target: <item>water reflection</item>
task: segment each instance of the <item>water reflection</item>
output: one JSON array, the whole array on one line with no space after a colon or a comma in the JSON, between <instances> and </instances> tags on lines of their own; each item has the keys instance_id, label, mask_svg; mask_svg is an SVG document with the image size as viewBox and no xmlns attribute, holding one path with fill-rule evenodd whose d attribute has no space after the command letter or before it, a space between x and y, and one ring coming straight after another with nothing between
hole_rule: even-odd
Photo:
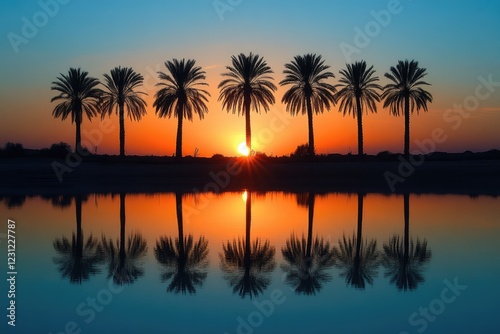
<instances>
[{"instance_id":1,"label":"water reflection","mask_svg":"<svg viewBox=\"0 0 500 334\"><path fill-rule=\"evenodd\" d=\"M252 194L249 190L243 198L246 203L246 234L244 240L239 238L223 244L223 252L219 254L221 270L225 273L224 277L233 289L233 293L236 293L243 298L247 296L251 298L259 295L267 288L271 281L270 274L274 269L276 264L274 260L275 252L275 247L271 246L269 240L263 240L256 238L252 243L251 238L251 218Z\"/></svg>"},{"instance_id":2,"label":"water reflection","mask_svg":"<svg viewBox=\"0 0 500 334\"><path fill-rule=\"evenodd\" d=\"M154 251L156 259L163 267L164 271L161 275L162 283L170 281L166 291L171 292L184 294L188 292L192 294L196 292L196 287L201 287L207 276L206 268L208 264L207 258L208 254L208 241L202 236L195 242L192 235L184 236L183 225L182 198L182 194L176 192L175 196L176 202L176 211L178 230L178 236L175 240L170 237L163 236L156 242L156 246Z\"/></svg>"},{"instance_id":3,"label":"water reflection","mask_svg":"<svg viewBox=\"0 0 500 334\"><path fill-rule=\"evenodd\" d=\"M339 240L339 248L334 247L336 262L336 266L342 270L340 276L345 278L346 283L358 289L364 289L367 282L372 286L374 277L378 274L377 270L379 265L379 253L377 249L377 243L375 239L367 239L363 241L362 233L363 217L363 202L364 194L358 193L357 233L353 234L352 238L348 238L344 235L342 240Z\"/></svg>"},{"instance_id":4,"label":"water reflection","mask_svg":"<svg viewBox=\"0 0 500 334\"><path fill-rule=\"evenodd\" d=\"M71 283L80 284L84 281L89 280L90 277L100 272L99 266L104 260L102 248L98 240L91 235L85 239L82 227L82 202L88 200L81 195L77 195L73 197L75 202L76 218L76 233L73 232L71 240L64 236L60 238L56 238L53 242L53 246L57 254L53 259L63 279L69 279ZM67 201L63 203L66 205ZM61 203L61 207L64 205Z\"/></svg>"},{"instance_id":5,"label":"water reflection","mask_svg":"<svg viewBox=\"0 0 500 334\"><path fill-rule=\"evenodd\" d=\"M404 238L402 242L399 235L390 238L388 242L383 245L383 250L382 263L386 270L385 277L389 277L392 284L395 284L398 289L404 291L417 289L418 285L425 281L423 274L424 266L431 260L431 251L427 249L427 242L425 239L421 242L418 238L415 243L409 236L409 194L404 194Z\"/></svg>"},{"instance_id":6,"label":"water reflection","mask_svg":"<svg viewBox=\"0 0 500 334\"><path fill-rule=\"evenodd\" d=\"M108 264L108 278L113 278L113 282L118 285L131 284L140 277L144 275L144 270L142 260L147 252L147 244L140 233L131 233L126 240L125 225L126 227L125 204L125 194L120 192L120 238L115 242L111 239L107 239L103 234L102 239L102 243L106 260Z\"/></svg>"},{"instance_id":7,"label":"water reflection","mask_svg":"<svg viewBox=\"0 0 500 334\"><path fill-rule=\"evenodd\" d=\"M334 265L334 254L329 242L319 238L318 236L313 240L313 227L314 213L315 193L297 194L297 205L308 207L308 227L307 240L304 236L300 239L293 234L286 242L286 246L282 248L282 254L285 262L281 267L285 274L285 282L294 289L297 294L313 295L320 291L324 283L330 282L332 276L326 271Z\"/></svg>"}]
</instances>

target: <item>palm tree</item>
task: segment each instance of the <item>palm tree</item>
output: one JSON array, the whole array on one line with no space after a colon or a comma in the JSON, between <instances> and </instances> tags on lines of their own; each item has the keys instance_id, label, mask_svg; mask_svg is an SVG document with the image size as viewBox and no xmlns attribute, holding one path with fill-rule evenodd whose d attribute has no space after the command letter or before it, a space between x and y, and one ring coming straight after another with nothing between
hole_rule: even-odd
<instances>
[{"instance_id":1,"label":"palm tree","mask_svg":"<svg viewBox=\"0 0 500 334\"><path fill-rule=\"evenodd\" d=\"M286 106L287 111L296 116L300 111L308 116L308 136L309 140L308 147L309 155L314 156L315 152L313 126L313 112L317 114L323 113L325 108L329 110L331 105L335 105L336 101L335 97L336 87L323 81L329 78L334 78L334 74L326 70L331 67L324 64L322 57L314 54L307 54L303 56L295 56L291 62L286 64L284 72L285 78L280 83L280 85L292 85L284 95L282 101Z\"/></svg>"},{"instance_id":2,"label":"palm tree","mask_svg":"<svg viewBox=\"0 0 500 334\"><path fill-rule=\"evenodd\" d=\"M242 299L248 295L251 298L257 296L265 290L271 281L269 275L274 269L276 264L274 260L275 248L271 246L269 240L262 241L258 238L252 242L250 237L251 225L251 193L249 190L246 200L246 234L245 239L233 239L232 243L229 241L223 245L223 252L219 254L222 270L225 274L225 278L233 288L233 293L238 293Z\"/></svg>"},{"instance_id":3,"label":"palm tree","mask_svg":"<svg viewBox=\"0 0 500 334\"><path fill-rule=\"evenodd\" d=\"M373 285L373 277L378 274L377 270L379 265L379 254L376 248L376 240L367 240L363 241L362 233L363 200L364 194L358 193L358 219L357 234L353 235L352 239L346 239L345 234L342 240L339 240L339 249L334 248L337 268L344 269L340 276L345 277L346 283L351 285L358 289L365 289L366 282Z\"/></svg>"},{"instance_id":4,"label":"palm tree","mask_svg":"<svg viewBox=\"0 0 500 334\"><path fill-rule=\"evenodd\" d=\"M264 59L257 54L250 53L248 57L242 53L237 57L232 55L232 66L226 66L227 72L221 74L226 78L218 86L220 93L218 100L223 100L222 108L235 113L242 114L245 116L246 146L251 153L251 131L250 112L252 108L259 113L261 106L266 113L275 101L273 93L277 88L271 81L273 77L270 76L273 72Z\"/></svg>"},{"instance_id":5,"label":"palm tree","mask_svg":"<svg viewBox=\"0 0 500 334\"><path fill-rule=\"evenodd\" d=\"M282 270L286 273L286 283L293 287L296 293L300 294L313 295L321 290L323 284L331 280L331 275L325 271L334 265L334 254L329 242L317 237L313 240L313 223L315 195L309 192L306 196L298 195L297 200L299 206L308 206L308 233L307 240L303 235L301 240L293 234L286 242L286 246L282 248L282 254L286 263L281 266Z\"/></svg>"},{"instance_id":6,"label":"palm tree","mask_svg":"<svg viewBox=\"0 0 500 334\"><path fill-rule=\"evenodd\" d=\"M70 282L81 284L82 282L90 279L90 277L100 272L98 265L104 261L102 248L98 240L91 235L85 239L82 227L82 201L84 200L81 195L74 196L76 215L76 234L73 232L71 240L63 236L61 239L56 238L52 244L58 256L53 258L53 262L58 266L58 270L61 272L63 278L69 278Z\"/></svg>"},{"instance_id":7,"label":"palm tree","mask_svg":"<svg viewBox=\"0 0 500 334\"><path fill-rule=\"evenodd\" d=\"M207 271L205 270L208 265L207 256L208 258L208 242L204 237L200 237L195 243L192 235L184 236L183 229L182 198L182 193L176 193L176 208L178 228L178 238L174 239L163 236L156 243L155 252L155 256L158 262L165 268L165 272L161 276L162 283L172 279L166 291L172 292L185 294L187 292L192 293L196 293L196 286L201 287L207 276Z\"/></svg>"},{"instance_id":8,"label":"palm tree","mask_svg":"<svg viewBox=\"0 0 500 334\"><path fill-rule=\"evenodd\" d=\"M358 155L363 157L363 136L362 119L363 111L377 113L376 102L380 102L380 97L377 91L383 88L375 82L379 81L378 76L373 76L375 72L372 66L367 69L366 61L362 60L353 64L346 64L347 69L340 70L341 77L339 81L339 85L340 89L337 96L340 101L339 111L343 112L344 116L348 113L353 115L354 118L357 118L358 134Z\"/></svg>"},{"instance_id":9,"label":"palm tree","mask_svg":"<svg viewBox=\"0 0 500 334\"><path fill-rule=\"evenodd\" d=\"M125 125L124 121L125 115L125 106L127 109L127 113L131 120L140 120L146 113L146 103L140 94L148 95L143 92L136 92L135 89L143 85L143 76L135 72L132 68L126 67L116 67L110 71L110 75L104 74L106 81L104 85L108 91L103 92L102 109L102 119L107 115L111 115L114 108L119 116L120 132L120 155L122 158L125 154Z\"/></svg>"},{"instance_id":10,"label":"palm tree","mask_svg":"<svg viewBox=\"0 0 500 334\"><path fill-rule=\"evenodd\" d=\"M420 68L417 61L399 61L397 67L390 67L390 72L384 75L393 82L388 84L383 88L382 99L384 99L384 108L390 107L390 113L398 117L403 112L405 117L404 153L407 159L409 158L410 142L410 114L421 109L428 111L427 102L432 102L432 95L420 86L431 85L422 80L427 74L425 68Z\"/></svg>"},{"instance_id":11,"label":"palm tree","mask_svg":"<svg viewBox=\"0 0 500 334\"><path fill-rule=\"evenodd\" d=\"M62 100L53 110L52 115L56 118L60 117L64 121L70 114L72 123L76 123L76 131L75 152L81 151L81 125L84 113L90 119L98 114L100 98L102 94L102 90L96 87L100 83L98 79L88 76L88 72L79 69L71 68L67 75L61 74L52 84L51 90L55 90L61 93L52 98L51 102Z\"/></svg>"},{"instance_id":12,"label":"palm tree","mask_svg":"<svg viewBox=\"0 0 500 334\"><path fill-rule=\"evenodd\" d=\"M126 216L125 215L125 194L120 192L120 238L114 243L111 239L107 240L103 235L102 242L108 265L108 278L113 278L113 282L118 285L131 284L135 282L135 280L144 275L144 270L142 267L142 258L147 254L147 243L140 233L132 233L126 240L125 235Z\"/></svg>"},{"instance_id":13,"label":"palm tree","mask_svg":"<svg viewBox=\"0 0 500 334\"><path fill-rule=\"evenodd\" d=\"M193 121L193 115L197 114L201 120L204 118L204 114L208 112L208 108L206 104L210 95L206 90L199 88L199 86L209 86L202 80L206 80L205 73L200 66L195 66L195 60L180 60L174 59L171 61L166 61L165 65L170 73L158 72L161 81L156 85L163 88L159 89L155 96L155 101L153 105L156 109L156 114L160 117L176 117L178 121L176 144L176 158L182 158L182 136L183 118Z\"/></svg>"},{"instance_id":14,"label":"palm tree","mask_svg":"<svg viewBox=\"0 0 500 334\"><path fill-rule=\"evenodd\" d=\"M431 251L427 249L427 242L425 239L422 243L418 238L415 243L409 236L409 194L404 194L404 216L405 224L404 239L402 242L399 236L395 236L391 237L388 243L383 245L384 253L382 259L382 264L387 270L384 277L390 277L390 282L397 285L398 290L413 290L417 288L419 284L424 282L423 271L424 267L430 260L432 255Z\"/></svg>"}]
</instances>

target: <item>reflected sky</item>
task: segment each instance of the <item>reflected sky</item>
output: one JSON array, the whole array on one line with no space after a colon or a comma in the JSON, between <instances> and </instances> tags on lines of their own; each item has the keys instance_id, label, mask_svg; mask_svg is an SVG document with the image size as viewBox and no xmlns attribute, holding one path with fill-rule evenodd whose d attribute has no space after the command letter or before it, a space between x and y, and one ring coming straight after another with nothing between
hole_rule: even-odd
<instances>
[{"instance_id":1,"label":"reflected sky","mask_svg":"<svg viewBox=\"0 0 500 334\"><path fill-rule=\"evenodd\" d=\"M346 272L360 270L355 258L359 231L368 248L376 241L377 258L383 259L384 245L390 245L396 235L404 245L405 233L405 196L337 194L246 193L236 192L217 195L161 194L149 195L123 194L49 199L29 197L16 206L7 206L11 201L4 197L0 203L0 215L17 221L17 276L18 331L29 333L61 333L68 322L73 322L85 333L121 332L126 333L238 333L238 325L244 334L248 327L256 333L334 332L345 333L415 333L426 326L426 333L492 333L499 329L494 317L499 307L500 292L496 282L500 272L496 255L500 252L499 240L500 198L487 197L408 195L408 229L410 240L426 242L430 257L419 270L422 279L411 289L402 289L385 274L389 271L381 262L361 287L346 279ZM316 238L341 251L343 236L352 244L351 260L325 266L323 273L329 277L312 293L299 293L287 282L286 261L282 253L293 234L303 244L307 260L307 240L311 237L312 252ZM269 280L253 298L235 293L220 265L225 245L246 237L250 226L251 241L269 242L276 265L261 269ZM95 264L100 270L76 283L62 274L53 258L59 256L54 247L54 240L71 239L79 227L78 198L81 199L81 228L85 239L91 235L96 239L112 241L115 246L116 268L111 268L111 261L98 259ZM138 266L143 274L120 285L109 275L119 269L121 239L127 251L135 241L126 238L140 235L143 242ZM167 288L175 277L186 272L200 275L194 290L183 294ZM155 255L155 247L162 240L171 240L171 247L162 248L173 259L174 266L166 267ZM454 296L449 287L456 280L458 285L467 285L452 303L440 302L443 289L448 288L445 297ZM186 241L192 236L191 251L180 254L178 241L181 234ZM429 308L433 321L427 320L420 313L419 308ZM199 239L207 249L193 252ZM163 280L166 269L173 270L175 275ZM193 267L180 267L187 256ZM182 228L179 219L179 203L182 208ZM1 282L0 289L7 291L6 282ZM251 208L251 225L247 218ZM0 258L5 264L5 251ZM366 254L361 246L359 254Z\"/></svg>"}]
</instances>

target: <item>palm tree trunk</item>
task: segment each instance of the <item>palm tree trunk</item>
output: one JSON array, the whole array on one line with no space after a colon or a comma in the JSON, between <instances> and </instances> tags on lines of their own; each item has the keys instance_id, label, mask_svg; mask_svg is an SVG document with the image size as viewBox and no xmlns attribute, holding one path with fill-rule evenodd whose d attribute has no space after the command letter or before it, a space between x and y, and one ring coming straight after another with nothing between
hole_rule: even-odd
<instances>
[{"instance_id":1,"label":"palm tree trunk","mask_svg":"<svg viewBox=\"0 0 500 334\"><path fill-rule=\"evenodd\" d=\"M408 158L409 160L410 138L410 119L409 96L405 96L405 132L404 143L405 141L404 154L407 160Z\"/></svg>"},{"instance_id":2,"label":"palm tree trunk","mask_svg":"<svg viewBox=\"0 0 500 334\"><path fill-rule=\"evenodd\" d=\"M408 262L409 250L409 194L405 192L404 197L404 221L405 225L404 232L404 258L406 264Z\"/></svg>"},{"instance_id":3,"label":"palm tree trunk","mask_svg":"<svg viewBox=\"0 0 500 334\"><path fill-rule=\"evenodd\" d=\"M363 137L362 118L362 114L360 98L356 96L357 112L357 116L358 136L358 156L362 157L364 152L363 151Z\"/></svg>"},{"instance_id":4,"label":"palm tree trunk","mask_svg":"<svg viewBox=\"0 0 500 334\"><path fill-rule=\"evenodd\" d=\"M124 106L122 102L119 107L119 116L120 136L120 157L124 157L125 155L125 134L124 115Z\"/></svg>"},{"instance_id":5,"label":"palm tree trunk","mask_svg":"<svg viewBox=\"0 0 500 334\"><path fill-rule=\"evenodd\" d=\"M178 227L179 250L180 258L183 258L184 251L185 251L184 247L183 224L182 200L182 195L180 192L176 192L176 211Z\"/></svg>"},{"instance_id":6,"label":"palm tree trunk","mask_svg":"<svg viewBox=\"0 0 500 334\"><path fill-rule=\"evenodd\" d=\"M75 121L76 125L76 130L75 147L75 152L81 152L81 114L79 117L78 114Z\"/></svg>"},{"instance_id":7,"label":"palm tree trunk","mask_svg":"<svg viewBox=\"0 0 500 334\"><path fill-rule=\"evenodd\" d=\"M125 260L125 227L126 223L125 210L125 193L120 193L120 247L119 251L120 263L120 267L124 265L123 264Z\"/></svg>"},{"instance_id":8,"label":"palm tree trunk","mask_svg":"<svg viewBox=\"0 0 500 334\"><path fill-rule=\"evenodd\" d=\"M250 244L251 246L251 233L250 235L251 229L251 193L249 190L247 194L246 207L246 219L245 250L244 258L245 264L245 268L249 268L250 266L251 250Z\"/></svg>"},{"instance_id":9,"label":"palm tree trunk","mask_svg":"<svg viewBox=\"0 0 500 334\"><path fill-rule=\"evenodd\" d=\"M306 255L307 259L310 259L311 257L312 242L313 236L313 219L314 215L315 195L311 192L309 192L308 197L308 234L307 238Z\"/></svg>"},{"instance_id":10,"label":"palm tree trunk","mask_svg":"<svg viewBox=\"0 0 500 334\"><path fill-rule=\"evenodd\" d=\"M178 122L177 132L176 145L176 158L182 158L182 134L183 118L183 114L182 109L180 112L179 110L177 114Z\"/></svg>"},{"instance_id":11,"label":"palm tree trunk","mask_svg":"<svg viewBox=\"0 0 500 334\"><path fill-rule=\"evenodd\" d=\"M245 127L246 141L246 145L248 149L249 152L251 152L251 131L250 108L250 104L251 100L249 95L245 93L244 99L245 119Z\"/></svg>"},{"instance_id":12,"label":"palm tree trunk","mask_svg":"<svg viewBox=\"0 0 500 334\"><path fill-rule=\"evenodd\" d=\"M75 200L76 222L76 238L77 252L76 257L77 259L81 259L83 254L83 241L82 220L82 200L81 195L76 195Z\"/></svg>"},{"instance_id":13,"label":"palm tree trunk","mask_svg":"<svg viewBox=\"0 0 500 334\"><path fill-rule=\"evenodd\" d=\"M362 239L362 230L363 210L363 198L364 194L358 193L358 218L357 233L356 254L356 259L360 260L359 259L360 254Z\"/></svg>"},{"instance_id":14,"label":"palm tree trunk","mask_svg":"<svg viewBox=\"0 0 500 334\"><path fill-rule=\"evenodd\" d=\"M308 148L309 156L314 156L315 154L314 134L313 131L313 118L312 107L310 97L307 97L307 106L308 126L308 135L309 143Z\"/></svg>"}]
</instances>

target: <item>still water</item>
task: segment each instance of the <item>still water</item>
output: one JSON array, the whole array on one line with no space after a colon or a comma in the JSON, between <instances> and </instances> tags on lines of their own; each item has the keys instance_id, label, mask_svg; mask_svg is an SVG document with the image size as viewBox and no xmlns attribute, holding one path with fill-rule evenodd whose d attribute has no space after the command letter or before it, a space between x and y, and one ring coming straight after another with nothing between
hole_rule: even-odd
<instances>
[{"instance_id":1,"label":"still water","mask_svg":"<svg viewBox=\"0 0 500 334\"><path fill-rule=\"evenodd\" d=\"M2 333L366 333L499 333L500 290L497 285L500 274L500 198L451 195L404 195L228 192L220 194L131 194L6 198L0 204L1 220L13 219L16 223L16 328L8 327L6 291L10 290L4 278L1 283ZM1 234L2 271L7 272L6 238Z\"/></svg>"}]
</instances>

